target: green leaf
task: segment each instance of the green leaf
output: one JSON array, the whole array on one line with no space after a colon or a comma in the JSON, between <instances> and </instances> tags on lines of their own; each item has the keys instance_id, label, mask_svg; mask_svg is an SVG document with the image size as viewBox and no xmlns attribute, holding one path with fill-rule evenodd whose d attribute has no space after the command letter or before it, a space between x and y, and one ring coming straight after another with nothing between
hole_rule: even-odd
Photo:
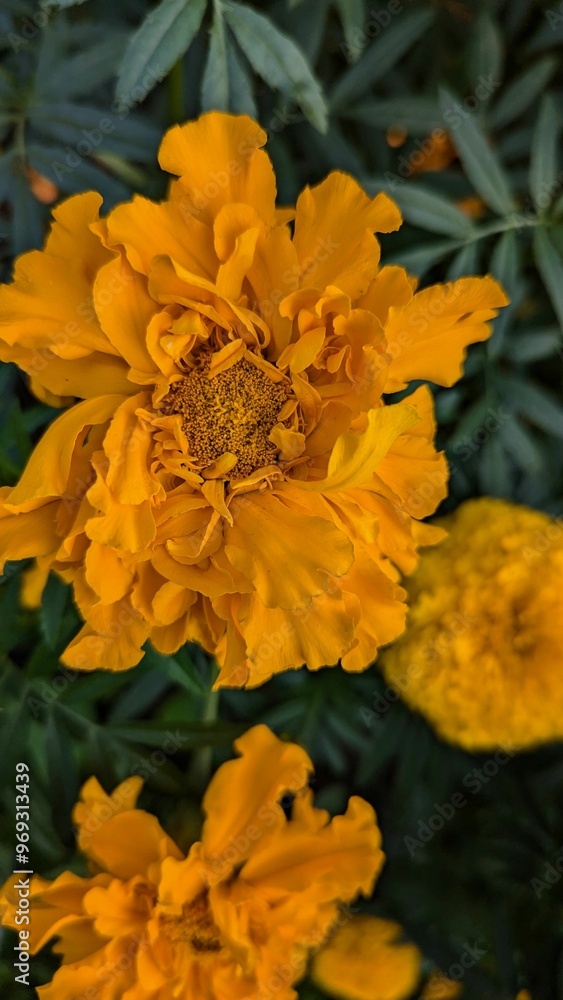
<instances>
[{"instance_id":1,"label":"green leaf","mask_svg":"<svg viewBox=\"0 0 563 1000\"><path fill-rule=\"evenodd\" d=\"M473 114L465 109L456 97L447 90L441 90L441 102L444 118L468 177L477 192L490 207L502 216L512 214L516 209L505 174L479 123Z\"/></svg>"},{"instance_id":2,"label":"green leaf","mask_svg":"<svg viewBox=\"0 0 563 1000\"><path fill-rule=\"evenodd\" d=\"M459 248L459 244L450 240L416 245L408 249L400 251L392 255L390 262L398 264L409 270L418 277L422 277L429 268Z\"/></svg>"},{"instance_id":3,"label":"green leaf","mask_svg":"<svg viewBox=\"0 0 563 1000\"><path fill-rule=\"evenodd\" d=\"M68 597L68 586L52 572L47 581L42 597L41 607L39 616L41 631L46 644L51 649L55 648L60 633L62 621Z\"/></svg>"},{"instance_id":4,"label":"green leaf","mask_svg":"<svg viewBox=\"0 0 563 1000\"><path fill-rule=\"evenodd\" d=\"M503 497L509 495L512 487L510 471L510 467L503 444L498 436L491 436L482 447L478 462L478 470L479 482L481 489L485 494L496 497Z\"/></svg>"},{"instance_id":5,"label":"green leaf","mask_svg":"<svg viewBox=\"0 0 563 1000\"><path fill-rule=\"evenodd\" d=\"M363 45L358 46L357 41L358 36L365 38L364 30L365 16L364 4L363 0L335 0L335 5L338 11L343 26L346 45L346 56L350 62L355 62L361 54Z\"/></svg>"},{"instance_id":6,"label":"green leaf","mask_svg":"<svg viewBox=\"0 0 563 1000\"><path fill-rule=\"evenodd\" d=\"M290 37L282 32L265 16L245 5L224 0L223 5L226 18L240 46L256 73L267 83L295 101L302 109L308 120L322 133L327 130L327 110L322 90L301 50Z\"/></svg>"},{"instance_id":7,"label":"green leaf","mask_svg":"<svg viewBox=\"0 0 563 1000\"><path fill-rule=\"evenodd\" d=\"M396 18L368 48L358 62L341 77L330 95L329 102L332 109L340 111L344 107L367 91L374 83L381 79L391 70L414 43L420 38L433 22L435 15L433 11L420 10L404 13Z\"/></svg>"},{"instance_id":8,"label":"green leaf","mask_svg":"<svg viewBox=\"0 0 563 1000\"><path fill-rule=\"evenodd\" d=\"M228 50L223 13L221 3L214 0L214 14L210 37L208 56L202 80L201 97L203 111L216 109L225 111L229 109L229 83Z\"/></svg>"},{"instance_id":9,"label":"green leaf","mask_svg":"<svg viewBox=\"0 0 563 1000\"><path fill-rule=\"evenodd\" d=\"M508 86L504 88L501 95L488 116L491 127L495 130L501 128L520 117L540 95L553 75L558 66L558 60L553 56L549 55L539 59L520 75Z\"/></svg>"},{"instance_id":10,"label":"green leaf","mask_svg":"<svg viewBox=\"0 0 563 1000\"><path fill-rule=\"evenodd\" d=\"M533 246L535 260L540 274L550 297L555 312L562 329L563 327L563 262L558 252L551 241L546 227L538 227L535 233Z\"/></svg>"},{"instance_id":11,"label":"green leaf","mask_svg":"<svg viewBox=\"0 0 563 1000\"><path fill-rule=\"evenodd\" d=\"M470 221L451 201L422 186L404 183L405 184L385 185L384 187L397 203L407 222L430 232L461 238L469 236L474 229Z\"/></svg>"},{"instance_id":12,"label":"green leaf","mask_svg":"<svg viewBox=\"0 0 563 1000\"><path fill-rule=\"evenodd\" d=\"M524 416L531 422L549 434L558 438L563 438L563 408L543 386L538 386L530 380L504 372L498 376L497 385L498 391L507 401L510 407L516 410Z\"/></svg>"},{"instance_id":13,"label":"green leaf","mask_svg":"<svg viewBox=\"0 0 563 1000\"><path fill-rule=\"evenodd\" d=\"M551 356L560 350L562 346L562 332L558 327L539 329L523 333L512 339L510 355L515 364L528 364Z\"/></svg>"},{"instance_id":14,"label":"green leaf","mask_svg":"<svg viewBox=\"0 0 563 1000\"><path fill-rule=\"evenodd\" d=\"M452 261L448 270L447 277L448 281L453 281L466 276L473 275L478 271L479 252L480 246L479 241L475 240L464 247L457 253Z\"/></svg>"},{"instance_id":15,"label":"green leaf","mask_svg":"<svg viewBox=\"0 0 563 1000\"><path fill-rule=\"evenodd\" d=\"M68 819L75 802L78 789L78 784L73 754L69 747L69 733L63 724L63 718L54 707L48 714L48 719L45 731L45 750L50 792L52 805L52 819L57 832L63 839L67 831Z\"/></svg>"},{"instance_id":16,"label":"green leaf","mask_svg":"<svg viewBox=\"0 0 563 1000\"><path fill-rule=\"evenodd\" d=\"M229 106L232 113L246 114L255 119L258 119L258 112L253 93L253 81L244 62L244 58L237 49L235 43L227 45L227 57L230 95Z\"/></svg>"},{"instance_id":17,"label":"green leaf","mask_svg":"<svg viewBox=\"0 0 563 1000\"><path fill-rule=\"evenodd\" d=\"M499 432L505 449L518 467L528 474L536 474L540 472L543 466L543 459L541 451L530 432L514 417L501 426Z\"/></svg>"},{"instance_id":18,"label":"green leaf","mask_svg":"<svg viewBox=\"0 0 563 1000\"><path fill-rule=\"evenodd\" d=\"M545 95L542 100L532 142L530 166L530 191L539 212L545 212L552 200L555 192L560 186L558 175L558 144L560 120L554 98L550 95Z\"/></svg>"},{"instance_id":19,"label":"green leaf","mask_svg":"<svg viewBox=\"0 0 563 1000\"><path fill-rule=\"evenodd\" d=\"M170 733L177 736L180 745L186 749L192 749L206 746L227 745L244 732L246 728L246 724L230 723L223 721L210 723L204 722L197 722L157 720L150 720L139 722L133 722L126 725L104 727L111 733L113 737L124 740L144 743L148 746L160 746Z\"/></svg>"},{"instance_id":20,"label":"green leaf","mask_svg":"<svg viewBox=\"0 0 563 1000\"><path fill-rule=\"evenodd\" d=\"M434 129L443 126L443 122L438 102L432 98L410 95L408 97L374 98L349 107L341 112L341 117L349 118L354 120L363 121L372 126L386 129L391 126L403 127L412 135L427 136Z\"/></svg>"},{"instance_id":21,"label":"green leaf","mask_svg":"<svg viewBox=\"0 0 563 1000\"><path fill-rule=\"evenodd\" d=\"M161 0L157 7L150 12L139 28L131 37L124 56L116 87L116 97L121 108L127 109L143 100L157 82L161 81L179 58L185 53L199 29L206 9L206 0Z\"/></svg>"},{"instance_id":22,"label":"green leaf","mask_svg":"<svg viewBox=\"0 0 563 1000\"><path fill-rule=\"evenodd\" d=\"M491 258L490 270L492 275L498 280L510 298L510 302L508 306L501 310L494 323L494 334L487 344L487 350L490 357L498 357L502 352L506 331L520 299L519 291L521 283L519 242L514 230L509 230L501 236L497 242Z\"/></svg>"},{"instance_id":23,"label":"green leaf","mask_svg":"<svg viewBox=\"0 0 563 1000\"><path fill-rule=\"evenodd\" d=\"M492 78L496 85L501 83L497 78L501 75L504 55L503 39L497 22L492 16L490 10L482 9L473 22L471 37L467 50L467 56L470 78L474 85L478 85L482 78Z\"/></svg>"}]
</instances>

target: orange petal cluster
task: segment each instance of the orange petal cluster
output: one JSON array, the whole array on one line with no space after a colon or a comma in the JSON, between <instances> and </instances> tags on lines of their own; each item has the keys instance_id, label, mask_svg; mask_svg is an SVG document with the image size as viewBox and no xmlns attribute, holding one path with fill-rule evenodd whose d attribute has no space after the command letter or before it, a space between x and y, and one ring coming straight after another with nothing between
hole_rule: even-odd
<instances>
[{"instance_id":1,"label":"orange petal cluster","mask_svg":"<svg viewBox=\"0 0 563 1000\"><path fill-rule=\"evenodd\" d=\"M490 322L507 298L493 278L468 278L416 292L416 282L400 267L381 267L377 232L390 232L401 225L399 210L384 193L370 199L352 178L338 171L301 194L294 209L277 209L274 171L263 148L266 134L249 117L212 113L166 133L160 149L160 166L175 176L164 203L137 197L99 219L100 196L86 192L59 205L45 248L19 258L13 284L0 288L0 358L20 365L39 398L68 407L40 440L18 484L0 494L0 554L4 561L32 557L37 561L26 583L26 600L37 600L49 570L71 583L85 626L64 653L63 661L73 668L122 670L140 662L147 639L165 655L194 640L218 658L221 684L256 686L283 669L341 663L346 670L363 670L404 628L405 604L398 573L414 569L419 545L435 542L441 533L419 523L446 495L447 465L434 446L435 425L431 392L422 386L398 403L385 398L419 379L450 385L460 377L466 345L489 337Z\"/></svg>"},{"instance_id":2,"label":"orange petal cluster","mask_svg":"<svg viewBox=\"0 0 563 1000\"><path fill-rule=\"evenodd\" d=\"M88 860L93 875L83 878L66 871L51 882L37 876L32 879L30 941L32 954L51 941L62 962L51 983L38 989L40 1000L116 1000L236 1000L257 1000L269 995L285 1000L297 997L292 985L302 977L311 951L319 947L338 918L340 904L370 893L384 860L375 815L370 805L359 797L350 798L346 814L333 818L313 805L308 781L313 769L309 757L299 746L279 741L265 726L255 726L235 743L241 757L219 767L202 801L205 817L201 837L184 855L161 827L155 816L134 807L142 780L132 776L107 796L95 778L87 780L73 814L79 847ZM3 925L16 929L17 890L11 877L0 900ZM289 819L287 800L293 798Z\"/></svg>"}]
</instances>

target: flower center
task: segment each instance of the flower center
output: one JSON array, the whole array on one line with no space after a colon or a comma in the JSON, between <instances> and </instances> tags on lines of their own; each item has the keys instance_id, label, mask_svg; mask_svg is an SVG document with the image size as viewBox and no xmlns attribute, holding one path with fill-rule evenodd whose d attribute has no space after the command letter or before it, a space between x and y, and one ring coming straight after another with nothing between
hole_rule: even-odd
<instances>
[{"instance_id":1,"label":"flower center","mask_svg":"<svg viewBox=\"0 0 563 1000\"><path fill-rule=\"evenodd\" d=\"M257 469L272 464L276 459L277 447L268 438L277 422L279 414L287 398L287 390L280 383L275 383L262 371L243 357L226 370L209 377L209 361L179 381L173 383L163 402L165 414L180 414L183 418L182 428L187 438L190 455L201 468L205 469L227 452L235 454L237 461L226 477L230 479L245 478Z\"/></svg>"},{"instance_id":2,"label":"flower center","mask_svg":"<svg viewBox=\"0 0 563 1000\"><path fill-rule=\"evenodd\" d=\"M220 951L223 946L220 940L220 933L214 921L209 905L207 891L203 891L189 903L184 905L181 917L160 915L159 920L161 931L171 942L189 945L196 953L214 953Z\"/></svg>"}]
</instances>

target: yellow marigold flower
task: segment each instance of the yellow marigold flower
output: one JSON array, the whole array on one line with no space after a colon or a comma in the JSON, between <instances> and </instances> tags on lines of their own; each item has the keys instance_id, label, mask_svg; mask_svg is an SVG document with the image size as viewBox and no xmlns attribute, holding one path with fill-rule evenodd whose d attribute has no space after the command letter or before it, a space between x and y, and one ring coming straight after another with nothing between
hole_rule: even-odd
<instances>
[{"instance_id":1,"label":"yellow marigold flower","mask_svg":"<svg viewBox=\"0 0 563 1000\"><path fill-rule=\"evenodd\" d=\"M353 918L339 928L329 942L314 958L311 973L313 981L330 996L343 1000L404 1000L412 994L419 980L422 956L415 944L401 941L402 928L394 922L367 915L362 915Z\"/></svg>"},{"instance_id":2,"label":"yellow marigold flower","mask_svg":"<svg viewBox=\"0 0 563 1000\"><path fill-rule=\"evenodd\" d=\"M152 815L134 807L142 782L138 777L129 778L108 797L94 778L86 782L74 811L79 847L89 860L92 876L84 879L66 871L52 882L36 876L32 879L30 941L32 954L54 938L63 963L50 984L38 989L40 1000L116 1000L170 1000L180 997L190 1000L257 1000L272 993L280 1000L296 998L293 984L302 977L310 951L321 944L339 915L339 904L351 901L359 893L370 894L384 859L375 815L370 805L358 797L351 798L345 815L330 819L326 811L314 808L307 784L313 765L300 746L281 742L264 726L256 726L235 743L242 756L221 766L213 778L203 800L205 819L200 839L185 857ZM5 887L1 905L4 925L15 929L16 894L13 876ZM287 792L295 796L290 820L279 802Z\"/></svg>"},{"instance_id":3,"label":"yellow marigold flower","mask_svg":"<svg viewBox=\"0 0 563 1000\"><path fill-rule=\"evenodd\" d=\"M442 522L450 533L443 545L425 555L409 583L410 615L406 635L382 657L382 671L411 707L423 713L443 738L472 751L498 748L517 749L563 738L563 719L561 711L561 670L563 663L563 527L547 515L500 500L488 498L468 501Z\"/></svg>"},{"instance_id":4,"label":"yellow marigold flower","mask_svg":"<svg viewBox=\"0 0 563 1000\"><path fill-rule=\"evenodd\" d=\"M39 568L25 592L29 600L50 568L70 583L86 625L62 657L71 668L123 670L139 662L146 639L165 655L194 640L219 658L221 684L260 684L276 672L305 664L312 669L341 660L345 670L362 670L404 627L405 604L396 573L414 568L418 546L438 539L437 531L416 521L432 512L446 493L446 462L435 450L432 394L424 387L391 406L382 397L420 379L450 385L459 378L466 345L488 338L491 320L507 299L493 278L468 278L415 293L415 282L400 267L379 267L379 245L373 233L398 229L399 210L384 193L371 200L351 177L338 172L300 195L294 210L275 209L275 176L263 146L267 135L249 117L212 113L166 133L159 153L162 168L178 177L161 205L138 196L99 220L100 196L89 192L60 204L44 251L25 254L16 263L14 284L0 288L0 358L20 365L39 397L79 397L47 430L17 485L0 495L0 551L5 559L37 558Z\"/></svg>"}]
</instances>

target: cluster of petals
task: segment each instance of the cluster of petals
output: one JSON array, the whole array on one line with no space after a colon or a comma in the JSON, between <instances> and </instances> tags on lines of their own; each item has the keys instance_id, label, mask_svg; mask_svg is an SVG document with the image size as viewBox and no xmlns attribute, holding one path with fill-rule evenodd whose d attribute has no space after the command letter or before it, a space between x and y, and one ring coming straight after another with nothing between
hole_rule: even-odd
<instances>
[{"instance_id":1,"label":"cluster of petals","mask_svg":"<svg viewBox=\"0 0 563 1000\"><path fill-rule=\"evenodd\" d=\"M434 447L435 425L431 392L423 385L396 403L385 397L424 379L447 386L459 379L466 346L489 336L490 322L507 298L492 277L468 278L416 291L416 282L399 266L381 267L377 233L395 231L402 221L397 207L384 193L370 199L352 178L338 171L300 195L294 209L277 209L274 171L263 148L266 134L249 117L212 113L166 133L160 149L160 166L175 177L162 204L138 196L99 219L100 198L95 192L77 195L59 206L44 250L27 253L16 262L14 283L0 288L0 358L21 366L39 398L67 408L42 437L18 483L0 495L0 556L37 560L26 579L25 601L36 604L51 569L71 585L85 625L66 650L62 660L73 668L122 670L140 662L146 640L168 655L190 640L217 657L221 685L257 685L283 669L341 663L347 671L363 670L404 629L405 603L399 577L416 566L418 546L436 541L440 532L420 523L446 495L447 463Z\"/></svg>"},{"instance_id":2,"label":"cluster of petals","mask_svg":"<svg viewBox=\"0 0 563 1000\"><path fill-rule=\"evenodd\" d=\"M313 769L307 753L297 745L280 741L264 726L256 726L235 743L241 757L221 765L211 781L202 802L205 818L200 839L184 854L162 828L155 816L135 807L142 780L130 776L108 796L94 777L86 781L74 813L78 846L89 862L91 877L80 877L66 870L52 882L34 875L30 892L30 950L33 955L51 941L62 963L50 983L38 989L40 1000L257 1000L270 996L290 1000L297 996L293 986L304 974L310 954L320 946L340 918L340 907L360 894L369 895L383 863L380 834L372 807L361 798L351 797L345 814L333 818L313 805L308 783ZM0 899L3 926L17 928L18 891L11 876Z\"/></svg>"},{"instance_id":3,"label":"cluster of petals","mask_svg":"<svg viewBox=\"0 0 563 1000\"><path fill-rule=\"evenodd\" d=\"M441 523L449 533L443 544L425 553L408 584L410 610L408 627L403 637L385 652L380 664L387 679L413 709L421 711L444 739L472 751L500 749L509 753L563 738L562 689L563 645L563 528L560 522L546 514L499 499L483 498L465 502Z\"/></svg>"}]
</instances>

